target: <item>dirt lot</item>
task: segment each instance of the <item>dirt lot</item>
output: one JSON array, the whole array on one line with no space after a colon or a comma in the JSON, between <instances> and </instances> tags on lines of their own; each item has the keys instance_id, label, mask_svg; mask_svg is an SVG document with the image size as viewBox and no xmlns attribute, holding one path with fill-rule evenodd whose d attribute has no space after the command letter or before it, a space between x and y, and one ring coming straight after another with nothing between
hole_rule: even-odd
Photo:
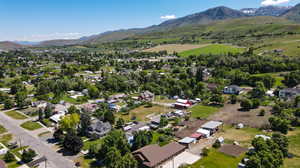
<instances>
[{"instance_id":1,"label":"dirt lot","mask_svg":"<svg viewBox=\"0 0 300 168\"><path fill-rule=\"evenodd\" d=\"M237 157L246 152L247 152L248 149L246 148L241 147L237 145L232 145L226 144L222 146L219 150L219 152L221 152L228 155L235 157Z\"/></svg>"},{"instance_id":2,"label":"dirt lot","mask_svg":"<svg viewBox=\"0 0 300 168\"><path fill-rule=\"evenodd\" d=\"M220 120L224 122L226 124L230 124L228 125L242 123L247 126L249 126L255 128L259 128L268 123L268 118L269 118L271 114L270 113L271 108L269 107L260 107L259 109L255 109L250 111L239 111L240 107L240 104L233 104L235 105L230 104L226 104L223 108L221 108L219 112L209 117L210 120ZM264 116L258 116L259 113L261 109L265 109L266 113L266 115Z\"/></svg>"},{"instance_id":3,"label":"dirt lot","mask_svg":"<svg viewBox=\"0 0 300 168\"><path fill-rule=\"evenodd\" d=\"M191 44L168 44L166 45L160 45L149 49L143 50L146 52L157 52L166 50L169 53L178 52L178 53L189 50L199 48L204 47L210 44L203 44L199 45Z\"/></svg>"}]
</instances>

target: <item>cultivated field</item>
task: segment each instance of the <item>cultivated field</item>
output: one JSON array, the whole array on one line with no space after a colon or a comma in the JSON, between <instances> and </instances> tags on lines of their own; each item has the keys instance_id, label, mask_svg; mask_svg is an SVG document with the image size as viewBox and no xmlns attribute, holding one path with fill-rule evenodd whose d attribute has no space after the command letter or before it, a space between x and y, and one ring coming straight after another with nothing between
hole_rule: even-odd
<instances>
[{"instance_id":1,"label":"cultivated field","mask_svg":"<svg viewBox=\"0 0 300 168\"><path fill-rule=\"evenodd\" d=\"M239 53L245 51L245 48L238 47L230 45L218 44L212 44L214 45L210 45L204 46L200 48L193 49L186 51L180 53L180 56L187 57L185 56L196 55L207 55L211 54L215 55L231 53Z\"/></svg>"},{"instance_id":2,"label":"cultivated field","mask_svg":"<svg viewBox=\"0 0 300 168\"><path fill-rule=\"evenodd\" d=\"M155 47L149 49L143 50L146 52L152 52L167 51L169 53L177 52L178 53L185 51L186 51L190 50L204 47L210 45L208 44L197 44L199 45L195 44L168 44L164 45L159 45Z\"/></svg>"}]
</instances>

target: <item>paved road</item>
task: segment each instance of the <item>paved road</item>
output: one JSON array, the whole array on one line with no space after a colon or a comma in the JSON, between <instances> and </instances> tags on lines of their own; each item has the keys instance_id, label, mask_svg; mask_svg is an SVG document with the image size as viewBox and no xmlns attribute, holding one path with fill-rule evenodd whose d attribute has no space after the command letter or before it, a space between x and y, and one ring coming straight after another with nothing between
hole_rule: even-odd
<instances>
[{"instance_id":1,"label":"paved road","mask_svg":"<svg viewBox=\"0 0 300 168\"><path fill-rule=\"evenodd\" d=\"M60 154L54 151L49 144L47 144L39 139L39 138L33 136L30 132L25 130L19 126L15 120L5 115L4 112L0 112L0 124L4 126L8 131L14 135L17 140L19 140L20 139L23 146L29 146L33 149L37 151L37 153L43 156L46 156L48 160L49 166L47 167L56 168L73 168L75 167L73 162L64 157Z\"/></svg>"}]
</instances>

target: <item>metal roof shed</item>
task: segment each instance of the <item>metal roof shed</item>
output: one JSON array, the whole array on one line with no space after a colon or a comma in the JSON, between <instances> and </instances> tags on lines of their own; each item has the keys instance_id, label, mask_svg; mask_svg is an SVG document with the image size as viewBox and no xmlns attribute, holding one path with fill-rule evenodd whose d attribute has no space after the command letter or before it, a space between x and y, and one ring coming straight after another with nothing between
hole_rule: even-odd
<instances>
[{"instance_id":1,"label":"metal roof shed","mask_svg":"<svg viewBox=\"0 0 300 168\"><path fill-rule=\"evenodd\" d=\"M210 121L201 126L201 128L211 130L215 130L216 129L224 123L217 121Z\"/></svg>"},{"instance_id":2,"label":"metal roof shed","mask_svg":"<svg viewBox=\"0 0 300 168\"><path fill-rule=\"evenodd\" d=\"M179 141L180 144L191 144L196 142L196 139L194 138L186 137L180 140Z\"/></svg>"}]
</instances>

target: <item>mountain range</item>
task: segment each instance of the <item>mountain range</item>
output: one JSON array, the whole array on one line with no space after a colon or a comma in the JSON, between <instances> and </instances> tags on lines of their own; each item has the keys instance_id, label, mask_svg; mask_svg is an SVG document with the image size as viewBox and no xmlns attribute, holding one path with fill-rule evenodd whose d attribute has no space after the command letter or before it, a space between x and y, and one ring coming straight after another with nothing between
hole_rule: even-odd
<instances>
[{"instance_id":1,"label":"mountain range","mask_svg":"<svg viewBox=\"0 0 300 168\"><path fill-rule=\"evenodd\" d=\"M278 6L263 6L265 7L255 8L246 8L239 10L242 12L250 16L274 16L276 17L280 16L292 8L291 6L286 7Z\"/></svg>"},{"instance_id":2,"label":"mountain range","mask_svg":"<svg viewBox=\"0 0 300 168\"><path fill-rule=\"evenodd\" d=\"M241 18L246 18L260 16L272 16L277 17L281 19L285 19L300 23L300 4L293 7L287 7L269 6L258 8L246 8L239 10L237 10L222 6L209 9L205 11L193 14L183 17L166 21L158 25L154 25L149 27L136 29L132 29L112 31L107 32L78 39L70 40L54 40L44 41L39 43L21 42L0 42L0 49L13 49L25 47L29 45L34 46L42 47L51 46L59 46L83 44L94 44L108 42L116 41L139 35L156 32L167 31L178 28L190 26L204 25L219 21Z\"/></svg>"}]
</instances>

